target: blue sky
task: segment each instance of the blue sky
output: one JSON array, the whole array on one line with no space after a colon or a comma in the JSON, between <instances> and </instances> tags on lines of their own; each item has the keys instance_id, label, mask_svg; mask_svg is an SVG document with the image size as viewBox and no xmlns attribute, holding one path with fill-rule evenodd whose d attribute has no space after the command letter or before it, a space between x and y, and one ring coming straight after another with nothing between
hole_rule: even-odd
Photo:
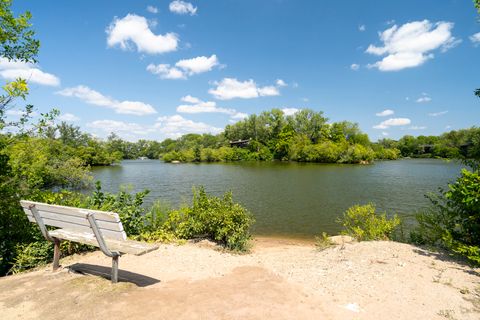
<instances>
[{"instance_id":1,"label":"blue sky","mask_svg":"<svg viewBox=\"0 0 480 320\"><path fill-rule=\"evenodd\" d=\"M0 60L0 76L7 80L19 75L29 78L31 90L28 102L34 104L38 112L45 112L53 108L61 109L62 118L100 137L105 137L112 131L129 140L146 139L160 140L191 132L220 132L225 125L237 121L246 115L274 108L285 109L286 114L305 107L323 112L332 121L348 120L355 122L374 140L384 137L396 139L406 134L427 135L478 125L480 117L480 100L473 95L473 89L480 87L480 23L470 0L378 1L219 0L213 1L30 1L15 1L13 8L17 14L29 9L32 13L34 28L41 43L38 66ZM15 117L14 109L9 115Z\"/></svg>"}]
</instances>

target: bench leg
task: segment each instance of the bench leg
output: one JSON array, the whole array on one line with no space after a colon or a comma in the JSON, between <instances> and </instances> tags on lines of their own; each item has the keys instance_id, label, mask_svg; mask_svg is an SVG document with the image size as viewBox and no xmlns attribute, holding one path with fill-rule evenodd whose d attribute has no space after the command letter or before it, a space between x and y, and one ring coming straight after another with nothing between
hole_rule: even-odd
<instances>
[{"instance_id":1,"label":"bench leg","mask_svg":"<svg viewBox=\"0 0 480 320\"><path fill-rule=\"evenodd\" d=\"M111 278L111 282L113 283L117 283L118 281L118 269L119 257L118 255L114 255L112 258L112 265Z\"/></svg>"},{"instance_id":2,"label":"bench leg","mask_svg":"<svg viewBox=\"0 0 480 320\"><path fill-rule=\"evenodd\" d=\"M53 267L53 271L57 270L59 268L60 250L60 240L55 238L54 239L54 252Z\"/></svg>"}]
</instances>

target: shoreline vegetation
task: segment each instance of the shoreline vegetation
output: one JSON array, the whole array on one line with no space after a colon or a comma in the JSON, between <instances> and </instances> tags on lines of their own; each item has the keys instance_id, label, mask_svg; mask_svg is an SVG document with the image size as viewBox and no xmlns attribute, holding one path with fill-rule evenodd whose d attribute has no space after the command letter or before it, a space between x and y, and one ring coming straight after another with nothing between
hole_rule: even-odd
<instances>
[{"instance_id":1,"label":"shoreline vegetation","mask_svg":"<svg viewBox=\"0 0 480 320\"><path fill-rule=\"evenodd\" d=\"M121 160L138 159L159 159L171 163L196 162L282 161L359 164L368 164L376 160L394 160L402 158L426 158L459 159L475 158L480 152L480 128L475 127L450 131L438 136L413 136L407 135L398 140L385 138L372 143L367 134L363 133L357 124L348 121L329 123L322 113L307 109L301 110L293 115L285 116L281 110L273 109L257 115L254 114L232 125L227 125L222 133L216 135L208 134L186 134L175 140L167 139L160 141L140 140L136 142L125 141L112 132L105 141L82 132L79 127L64 122L49 126L28 141L24 141L17 147L21 148L37 145L58 150L69 159L74 159L84 166L106 166L116 164Z\"/></svg>"}]
</instances>

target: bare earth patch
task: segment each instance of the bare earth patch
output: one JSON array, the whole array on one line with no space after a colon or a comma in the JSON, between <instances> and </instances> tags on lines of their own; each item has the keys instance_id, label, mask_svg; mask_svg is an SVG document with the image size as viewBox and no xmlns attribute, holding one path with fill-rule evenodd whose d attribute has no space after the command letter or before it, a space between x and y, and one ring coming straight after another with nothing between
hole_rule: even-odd
<instances>
[{"instance_id":1,"label":"bare earth patch","mask_svg":"<svg viewBox=\"0 0 480 320\"><path fill-rule=\"evenodd\" d=\"M65 258L61 262L64 268L56 273L46 267L35 271L0 279L0 319L243 319L480 319L480 271L450 260L445 255L433 253L410 245L392 242L374 242L348 243L319 251L311 244L289 240L257 239L251 254L235 255L216 250L205 242L180 246L162 245L160 249L140 257L125 255L120 260L120 284L114 285L98 275L109 273L110 259L97 252Z\"/></svg>"}]
</instances>

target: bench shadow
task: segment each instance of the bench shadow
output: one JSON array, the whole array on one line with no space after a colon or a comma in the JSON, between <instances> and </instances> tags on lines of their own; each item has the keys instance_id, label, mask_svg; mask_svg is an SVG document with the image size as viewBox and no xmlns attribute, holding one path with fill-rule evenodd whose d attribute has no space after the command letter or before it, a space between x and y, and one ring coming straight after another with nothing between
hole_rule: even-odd
<instances>
[{"instance_id":1,"label":"bench shadow","mask_svg":"<svg viewBox=\"0 0 480 320\"><path fill-rule=\"evenodd\" d=\"M109 267L88 264L80 263L75 263L75 264L68 266L69 271L78 273L83 274L87 274L101 277L110 280L111 278L111 268ZM119 282L127 282L132 283L140 287L144 287L152 285L160 282L160 280L139 274L123 270L118 270L118 278Z\"/></svg>"}]
</instances>

